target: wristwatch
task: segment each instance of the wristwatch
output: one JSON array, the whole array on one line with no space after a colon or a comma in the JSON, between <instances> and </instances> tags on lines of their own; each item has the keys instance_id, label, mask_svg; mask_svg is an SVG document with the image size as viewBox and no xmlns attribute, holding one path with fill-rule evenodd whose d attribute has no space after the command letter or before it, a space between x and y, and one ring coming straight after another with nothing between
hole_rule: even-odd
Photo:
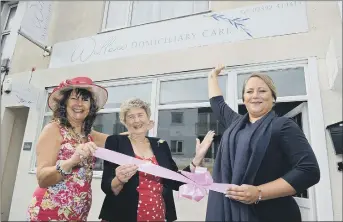
<instances>
[{"instance_id":1,"label":"wristwatch","mask_svg":"<svg viewBox=\"0 0 343 222\"><path fill-rule=\"evenodd\" d=\"M61 164L61 160L58 160L56 164L56 170L64 177L68 175L72 174L72 170L71 170L68 172L63 170L60 165Z\"/></svg>"}]
</instances>

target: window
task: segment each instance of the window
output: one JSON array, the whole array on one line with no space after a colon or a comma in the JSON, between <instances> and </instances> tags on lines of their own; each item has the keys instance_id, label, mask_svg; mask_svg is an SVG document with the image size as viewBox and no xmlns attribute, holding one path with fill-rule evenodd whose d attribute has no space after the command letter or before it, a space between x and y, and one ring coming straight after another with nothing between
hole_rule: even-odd
<instances>
[{"instance_id":1,"label":"window","mask_svg":"<svg viewBox=\"0 0 343 222\"><path fill-rule=\"evenodd\" d=\"M162 105L180 104L208 102L208 90L207 77L201 78L183 79L178 80L162 81L160 84L160 95L159 104ZM222 88L224 93L226 89L227 75L222 75L218 77L219 79L219 83L221 90ZM224 97L226 98L225 92Z\"/></svg>"},{"instance_id":2,"label":"window","mask_svg":"<svg viewBox=\"0 0 343 222\"><path fill-rule=\"evenodd\" d=\"M134 97L136 97L148 102L152 101L151 100L151 96L152 86L151 82L147 82L149 83L144 83L124 85L110 86L106 87L109 97L107 103L103 109L99 111L93 125L93 129L97 131L111 135L115 134L119 134L123 132L127 131L126 127L121 123L119 118L120 104L125 100ZM50 122L53 114L48 106L47 102L45 107L41 130L45 127L44 126ZM96 171L103 171L103 160L97 158L94 169ZM35 154L34 152L33 162L35 167ZM49 92L48 96L51 94ZM38 132L37 139L39 135Z\"/></svg>"},{"instance_id":3,"label":"window","mask_svg":"<svg viewBox=\"0 0 343 222\"><path fill-rule=\"evenodd\" d=\"M209 11L209 1L107 1L104 19L103 29L107 30L112 29L116 29L133 26L179 17Z\"/></svg>"},{"instance_id":4,"label":"window","mask_svg":"<svg viewBox=\"0 0 343 222\"><path fill-rule=\"evenodd\" d=\"M157 137L167 141L176 163L180 169L186 167L194 157L195 153L196 138L203 140L209 130L214 130L216 134L211 147L205 157L205 166L211 171L213 164L220 142L223 133L225 129L214 116L208 98L207 71L197 71L152 77L148 79L140 80L128 80L118 81L114 83L106 82L103 86L108 90L109 98L104 108L98 112L97 117L93 126L94 130L111 135L127 131L125 127L120 121L119 117L120 105L123 101L129 98L136 97L151 103L151 109L152 115L151 119L155 121L155 126L149 133L150 136ZM276 85L279 97L276 105L274 109L278 115L283 115L301 102L307 100L307 92L304 78L305 66L297 64L266 65L265 70L273 79ZM246 113L245 106L241 103L240 94L243 82L248 75L256 70L260 69L261 64L259 67L240 67L230 72L224 72L219 77L219 85L226 101L232 108L242 114ZM52 113L46 105L40 125L45 126L51 119ZM103 167L103 161L99 159L96 162L95 171L102 171ZM291 90L285 88L283 84L288 81L293 80L292 86L295 87Z\"/></svg>"},{"instance_id":5,"label":"window","mask_svg":"<svg viewBox=\"0 0 343 222\"><path fill-rule=\"evenodd\" d=\"M1 33L1 59L5 57L3 54L5 47L8 43L9 37L11 33L13 27L13 23L15 15L16 15L17 7L18 6L17 2L1 2L1 28L2 26Z\"/></svg>"},{"instance_id":6,"label":"window","mask_svg":"<svg viewBox=\"0 0 343 222\"><path fill-rule=\"evenodd\" d=\"M279 69L271 69L266 71L258 72L259 73L265 73L271 77L276 87L277 91L277 99L276 103L273 108L277 116L283 116L307 100L306 94L307 96L305 77L305 70L303 66L302 67L298 67ZM248 73L239 73L237 76L237 93L238 113L242 115L246 114L247 110L245 106L241 101L242 97L242 92L243 84L247 77L251 75L252 71ZM298 124L301 129L303 129L303 122L302 115L298 114L291 118L294 122ZM299 198L304 198L308 199L309 195L308 190L303 190L292 196Z\"/></svg>"},{"instance_id":7,"label":"window","mask_svg":"<svg viewBox=\"0 0 343 222\"><path fill-rule=\"evenodd\" d=\"M171 121L172 123L181 124L183 123L183 113L181 112L172 112L171 115L171 119L172 119Z\"/></svg>"},{"instance_id":8,"label":"window","mask_svg":"<svg viewBox=\"0 0 343 222\"><path fill-rule=\"evenodd\" d=\"M93 129L97 131L111 135L115 134L117 135L121 133L126 131L126 129L124 125L122 125L119 119L119 109L117 112L105 113L99 113L96 118ZM96 171L102 171L103 169L103 160L101 159L96 159L96 163L94 169ZM97 127L97 126L101 126L102 127Z\"/></svg>"},{"instance_id":9,"label":"window","mask_svg":"<svg viewBox=\"0 0 343 222\"><path fill-rule=\"evenodd\" d=\"M128 130L126 128L120 121L119 114L120 108L120 104L124 101L130 98L136 97L141 99L150 103L151 99L151 94L152 86L151 82L147 82L149 83L144 83L125 85L110 86L106 88L108 91L108 100L101 112L97 114L97 117L94 123L94 126L101 126L101 128L95 129L100 132L105 133L111 135L115 134L117 135ZM97 158L94 170L97 171L103 171L103 160Z\"/></svg>"},{"instance_id":10,"label":"window","mask_svg":"<svg viewBox=\"0 0 343 222\"><path fill-rule=\"evenodd\" d=\"M216 134L212 145L205 157L205 166L211 171L213 165L213 161L218 148L221 137L224 130L217 120L213 116L208 99L207 78L201 78L197 77L189 78L184 78L180 77L179 79L172 78L165 80L161 80L157 104L158 115L157 128L157 137L170 142L169 145L175 161L179 168L182 169L188 165L194 157L195 153L196 137L202 141L209 130L215 130ZM220 87L225 97L227 89L227 75L222 75L219 77ZM182 117L182 124L175 124L175 122L181 123L181 115Z\"/></svg>"},{"instance_id":11,"label":"window","mask_svg":"<svg viewBox=\"0 0 343 222\"><path fill-rule=\"evenodd\" d=\"M306 95L306 89L304 69L303 67L299 68L293 68L273 70L266 71L260 72L269 75L272 79L277 89L277 96L280 97L293 96ZM239 74L237 78L238 88L237 92L240 100L242 98L242 90L243 84L247 77L251 75L251 73L246 73L242 74Z\"/></svg>"},{"instance_id":12,"label":"window","mask_svg":"<svg viewBox=\"0 0 343 222\"><path fill-rule=\"evenodd\" d=\"M151 83L143 83L139 84L129 85L124 85L109 87L107 88L108 94L108 100L105 106L104 105L104 109L113 108L120 108L120 104L127 99L135 97L139 98L145 101L150 102L151 92Z\"/></svg>"},{"instance_id":13,"label":"window","mask_svg":"<svg viewBox=\"0 0 343 222\"><path fill-rule=\"evenodd\" d=\"M341 20L343 20L342 15L342 1L338 1L338 5L341 18Z\"/></svg>"},{"instance_id":14,"label":"window","mask_svg":"<svg viewBox=\"0 0 343 222\"><path fill-rule=\"evenodd\" d=\"M174 154L182 153L182 149L183 141L171 140L170 145L171 153Z\"/></svg>"}]
</instances>

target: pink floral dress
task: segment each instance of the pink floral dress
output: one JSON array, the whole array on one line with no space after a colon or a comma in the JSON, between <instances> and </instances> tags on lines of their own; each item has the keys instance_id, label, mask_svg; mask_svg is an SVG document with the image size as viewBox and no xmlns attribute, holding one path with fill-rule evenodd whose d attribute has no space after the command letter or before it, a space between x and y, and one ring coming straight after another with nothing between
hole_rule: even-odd
<instances>
[{"instance_id":1,"label":"pink floral dress","mask_svg":"<svg viewBox=\"0 0 343 222\"><path fill-rule=\"evenodd\" d=\"M86 221L91 206L92 196L91 184L93 173L92 169L95 163L95 157L89 157L72 170L72 174L66 176L63 180L56 184L47 188L37 188L34 193L33 197L28 209L28 221L68 221L72 220L81 221ZM63 141L57 157L58 160L65 160L70 158L73 154L77 145L81 143L81 141L73 137L69 130L67 128L60 126L60 132L63 138ZM88 141L93 141L89 134Z\"/></svg>"}]
</instances>

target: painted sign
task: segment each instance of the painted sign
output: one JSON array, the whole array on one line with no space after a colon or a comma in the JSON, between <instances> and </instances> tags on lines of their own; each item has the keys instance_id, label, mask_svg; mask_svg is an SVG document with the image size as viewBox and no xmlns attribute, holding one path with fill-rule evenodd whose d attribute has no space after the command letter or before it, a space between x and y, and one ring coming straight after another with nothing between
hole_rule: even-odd
<instances>
[{"instance_id":1,"label":"painted sign","mask_svg":"<svg viewBox=\"0 0 343 222\"><path fill-rule=\"evenodd\" d=\"M154 23L118 30L84 38L58 43L54 46L50 64L50 68L54 68L104 60L143 54L148 54L187 48L204 46L214 44L240 41L266 37L277 36L296 33L307 32L308 28L306 9L306 3L302 1L281 1L262 4L220 12L214 12Z\"/></svg>"},{"instance_id":2,"label":"painted sign","mask_svg":"<svg viewBox=\"0 0 343 222\"><path fill-rule=\"evenodd\" d=\"M32 2L28 2L28 6L21 24L21 31L34 40L46 46L46 42L48 37L48 28L50 20L51 14L51 10L53 2L45 1L30 1Z\"/></svg>"},{"instance_id":3,"label":"painted sign","mask_svg":"<svg viewBox=\"0 0 343 222\"><path fill-rule=\"evenodd\" d=\"M31 84L26 82L26 79L21 76L17 76L17 78L14 74L12 78L7 77L5 80L4 85L10 84L11 86L9 90L4 92L1 99L5 107L12 107L23 106L33 108L37 108L37 102L40 94L42 93L41 90L35 87Z\"/></svg>"}]
</instances>

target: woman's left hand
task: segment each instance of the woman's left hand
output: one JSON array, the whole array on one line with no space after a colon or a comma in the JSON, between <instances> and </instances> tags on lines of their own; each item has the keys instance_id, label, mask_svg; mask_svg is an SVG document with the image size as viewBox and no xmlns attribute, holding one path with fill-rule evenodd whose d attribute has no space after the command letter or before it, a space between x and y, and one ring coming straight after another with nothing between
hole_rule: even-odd
<instances>
[{"instance_id":1,"label":"woman's left hand","mask_svg":"<svg viewBox=\"0 0 343 222\"><path fill-rule=\"evenodd\" d=\"M226 193L226 197L241 202L245 204L252 204L256 202L258 200L259 196L259 191L257 187L256 186L243 184L244 185L239 186L237 185L233 185L230 187L228 189Z\"/></svg>"},{"instance_id":2,"label":"woman's left hand","mask_svg":"<svg viewBox=\"0 0 343 222\"><path fill-rule=\"evenodd\" d=\"M212 143L215 132L213 131L209 131L200 144L200 139L196 139L196 153L195 157L193 161L194 164L198 166L201 162L205 156L208 150Z\"/></svg>"}]
</instances>

